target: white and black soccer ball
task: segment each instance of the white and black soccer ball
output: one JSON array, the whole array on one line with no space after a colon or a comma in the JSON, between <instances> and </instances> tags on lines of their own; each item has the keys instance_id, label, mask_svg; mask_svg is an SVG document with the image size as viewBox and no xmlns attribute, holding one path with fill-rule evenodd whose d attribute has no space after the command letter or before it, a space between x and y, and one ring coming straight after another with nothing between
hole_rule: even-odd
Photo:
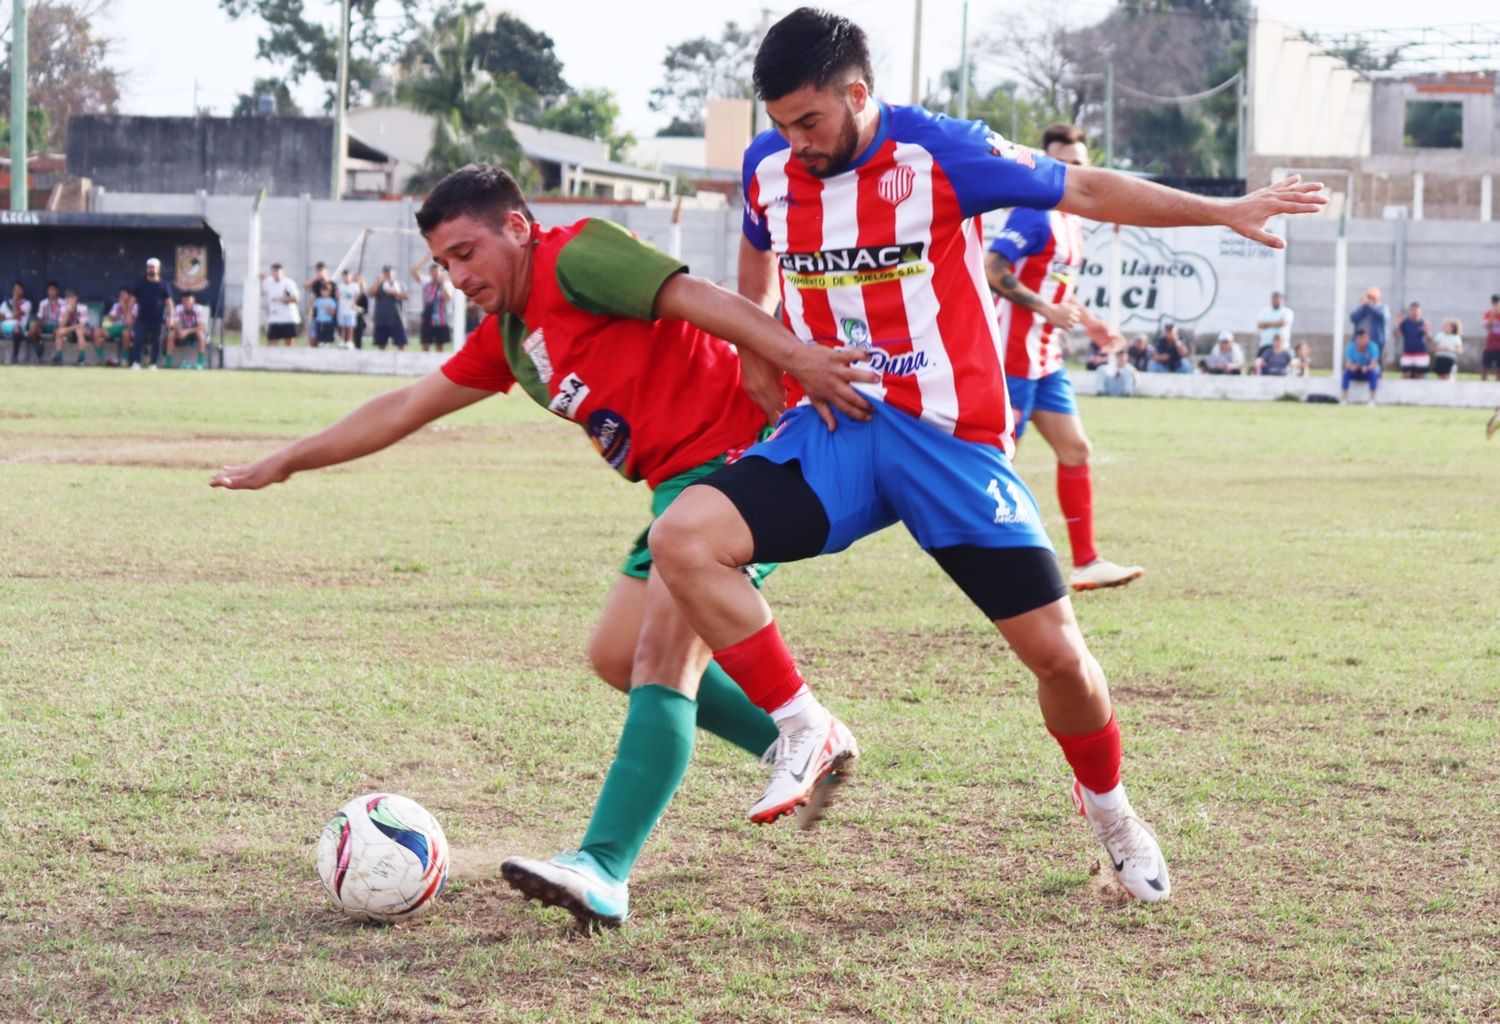
<instances>
[{"instance_id":1,"label":"white and black soccer ball","mask_svg":"<svg viewBox=\"0 0 1500 1024\"><path fill-rule=\"evenodd\" d=\"M438 820L415 801L396 794L372 793L350 800L323 827L316 860L319 875L333 902L346 914L357 919L386 923L412 920L425 914L446 884L449 862L447 841Z\"/></svg>"}]
</instances>

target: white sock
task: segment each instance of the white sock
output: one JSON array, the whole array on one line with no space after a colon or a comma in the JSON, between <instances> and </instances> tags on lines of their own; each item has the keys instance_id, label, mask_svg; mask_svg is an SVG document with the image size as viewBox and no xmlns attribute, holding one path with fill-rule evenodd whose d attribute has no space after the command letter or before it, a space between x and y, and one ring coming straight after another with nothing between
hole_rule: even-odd
<instances>
[{"instance_id":1,"label":"white sock","mask_svg":"<svg viewBox=\"0 0 1500 1024\"><path fill-rule=\"evenodd\" d=\"M1117 810L1125 800L1125 792L1123 788L1123 783L1118 783L1115 787L1104 793L1098 793L1083 787L1088 794L1091 802L1098 809L1108 811Z\"/></svg>"},{"instance_id":2,"label":"white sock","mask_svg":"<svg viewBox=\"0 0 1500 1024\"><path fill-rule=\"evenodd\" d=\"M769 713L783 733L811 724L815 724L829 713L812 693L806 684L803 684L792 698L785 704Z\"/></svg>"}]
</instances>

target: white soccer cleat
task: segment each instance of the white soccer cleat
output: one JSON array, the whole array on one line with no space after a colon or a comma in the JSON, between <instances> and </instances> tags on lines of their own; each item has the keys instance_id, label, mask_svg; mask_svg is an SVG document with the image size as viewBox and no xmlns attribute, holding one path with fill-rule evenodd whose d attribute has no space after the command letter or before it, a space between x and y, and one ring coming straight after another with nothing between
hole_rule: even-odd
<instances>
[{"instance_id":1,"label":"white soccer cleat","mask_svg":"<svg viewBox=\"0 0 1500 1024\"><path fill-rule=\"evenodd\" d=\"M590 931L603 927L618 928L628 915L628 882L615 882L606 875L587 852L564 851L546 862L520 857L507 859L502 865L502 874L506 881L528 899L535 899L545 905L560 907L572 914L579 926Z\"/></svg>"},{"instance_id":2,"label":"white soccer cleat","mask_svg":"<svg viewBox=\"0 0 1500 1024\"><path fill-rule=\"evenodd\" d=\"M1122 566L1101 558L1097 558L1083 566L1076 566L1070 571L1069 583L1073 590L1081 591L1120 586L1127 584L1143 575L1144 569L1138 566Z\"/></svg>"},{"instance_id":3,"label":"white soccer cleat","mask_svg":"<svg viewBox=\"0 0 1500 1024\"><path fill-rule=\"evenodd\" d=\"M748 821L758 824L771 823L805 805L820 781L835 773L843 774L858 756L858 746L852 733L835 717L828 715L824 722L783 733L765 754L761 763L771 766L771 778L764 793L749 811ZM803 827L811 827L826 805L826 800L817 800L803 820Z\"/></svg>"},{"instance_id":4,"label":"white soccer cleat","mask_svg":"<svg viewBox=\"0 0 1500 1024\"><path fill-rule=\"evenodd\" d=\"M1075 807L1088 820L1096 835L1105 848L1115 874L1129 894L1146 902L1156 902L1168 899L1171 890L1168 870L1153 829L1137 816L1123 792L1120 805L1112 810L1102 809L1095 804L1092 794L1075 780L1072 793Z\"/></svg>"}]
</instances>

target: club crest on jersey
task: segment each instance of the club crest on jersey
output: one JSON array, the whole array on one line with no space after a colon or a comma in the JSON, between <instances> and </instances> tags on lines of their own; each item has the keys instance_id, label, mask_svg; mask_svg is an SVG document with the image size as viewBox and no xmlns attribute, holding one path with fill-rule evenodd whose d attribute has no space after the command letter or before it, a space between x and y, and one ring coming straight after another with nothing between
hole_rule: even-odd
<instances>
[{"instance_id":1,"label":"club crest on jersey","mask_svg":"<svg viewBox=\"0 0 1500 1024\"><path fill-rule=\"evenodd\" d=\"M899 204L911 195L915 179L915 170L907 166L895 166L883 173L877 182L877 191L881 198L893 205Z\"/></svg>"}]
</instances>

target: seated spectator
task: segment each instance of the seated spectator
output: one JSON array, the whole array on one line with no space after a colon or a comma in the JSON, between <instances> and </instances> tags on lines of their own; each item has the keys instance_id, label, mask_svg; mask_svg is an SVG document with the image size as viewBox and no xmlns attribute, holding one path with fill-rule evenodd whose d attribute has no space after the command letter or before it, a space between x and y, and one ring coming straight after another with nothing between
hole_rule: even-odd
<instances>
[{"instance_id":1,"label":"seated spectator","mask_svg":"<svg viewBox=\"0 0 1500 1024\"><path fill-rule=\"evenodd\" d=\"M1263 375L1286 376L1290 371L1294 355L1287 345L1285 337L1279 333L1273 337L1271 349L1256 360L1255 373Z\"/></svg>"},{"instance_id":2,"label":"seated spectator","mask_svg":"<svg viewBox=\"0 0 1500 1024\"><path fill-rule=\"evenodd\" d=\"M79 302L76 291L70 288L66 290L54 338L55 352L53 363L62 363L63 347L71 342L77 345L77 365L85 365L85 348L93 338L93 331L89 323L88 308ZM95 346L96 362L103 363L102 348Z\"/></svg>"},{"instance_id":3,"label":"seated spectator","mask_svg":"<svg viewBox=\"0 0 1500 1024\"><path fill-rule=\"evenodd\" d=\"M105 343L114 341L118 346L118 359L110 359L110 365L129 364L130 355L134 347L134 329L137 311L134 296L129 288L121 288L117 301L104 316L102 324L95 332L95 346L101 353Z\"/></svg>"},{"instance_id":4,"label":"seated spectator","mask_svg":"<svg viewBox=\"0 0 1500 1024\"><path fill-rule=\"evenodd\" d=\"M1131 397L1136 391L1136 370L1126 349L1116 349L1109 357L1110 361L1096 368L1097 394L1101 396L1120 397Z\"/></svg>"},{"instance_id":5,"label":"seated spectator","mask_svg":"<svg viewBox=\"0 0 1500 1024\"><path fill-rule=\"evenodd\" d=\"M1232 332L1224 331L1219 334L1215 347L1200 364L1200 369L1209 374L1228 375L1241 375L1245 368L1244 355L1241 347L1234 339Z\"/></svg>"},{"instance_id":6,"label":"seated spectator","mask_svg":"<svg viewBox=\"0 0 1500 1024\"><path fill-rule=\"evenodd\" d=\"M1399 361L1405 379L1422 379L1426 374L1430 366L1429 342L1432 336L1431 328L1422 316L1420 302L1411 302L1407 312L1397 324L1397 333L1401 342Z\"/></svg>"},{"instance_id":7,"label":"seated spectator","mask_svg":"<svg viewBox=\"0 0 1500 1024\"><path fill-rule=\"evenodd\" d=\"M1432 338L1432 371L1438 379L1457 380L1457 364L1462 354L1463 342L1461 335L1462 325L1458 319L1449 317L1442 322L1442 330Z\"/></svg>"},{"instance_id":8,"label":"seated spectator","mask_svg":"<svg viewBox=\"0 0 1500 1024\"><path fill-rule=\"evenodd\" d=\"M1347 344L1342 381L1342 399L1347 403L1351 381L1362 380L1368 382L1370 394L1368 404L1374 405L1380 377L1380 348L1371 342L1368 329L1361 327L1356 332L1355 338Z\"/></svg>"},{"instance_id":9,"label":"seated spectator","mask_svg":"<svg viewBox=\"0 0 1500 1024\"><path fill-rule=\"evenodd\" d=\"M1169 323L1163 325L1162 334L1156 339L1147 372L1158 373L1193 373L1193 368L1188 347L1181 339L1175 324Z\"/></svg>"},{"instance_id":10,"label":"seated spectator","mask_svg":"<svg viewBox=\"0 0 1500 1024\"><path fill-rule=\"evenodd\" d=\"M1150 364L1153 351L1151 343L1146 335L1137 335L1132 340L1126 350L1130 364L1139 372L1146 372Z\"/></svg>"},{"instance_id":11,"label":"seated spectator","mask_svg":"<svg viewBox=\"0 0 1500 1024\"><path fill-rule=\"evenodd\" d=\"M1294 349L1294 356L1290 372L1294 376L1305 377L1309 375L1311 358L1310 353L1310 347L1306 341L1297 343Z\"/></svg>"},{"instance_id":12,"label":"seated spectator","mask_svg":"<svg viewBox=\"0 0 1500 1024\"><path fill-rule=\"evenodd\" d=\"M56 335L62 307L62 301L59 285L54 281L48 281L46 285L45 297L37 303L34 318L29 326L28 333L37 362L41 362L41 356L47 342L53 342L55 351L51 361L53 365L61 365L62 361L60 346L56 346Z\"/></svg>"},{"instance_id":13,"label":"seated spectator","mask_svg":"<svg viewBox=\"0 0 1500 1024\"><path fill-rule=\"evenodd\" d=\"M19 281L14 281L12 288L12 293L9 299L0 303L0 338L10 338L12 342L11 364L16 365L19 361L23 345L28 339L29 327L32 316L32 304L26 296L24 285Z\"/></svg>"},{"instance_id":14,"label":"seated spectator","mask_svg":"<svg viewBox=\"0 0 1500 1024\"><path fill-rule=\"evenodd\" d=\"M166 364L169 369L175 365L175 354L178 344L197 346L196 369L203 369L207 345L207 320L192 293L186 293L177 308L173 326L168 334Z\"/></svg>"},{"instance_id":15,"label":"seated spectator","mask_svg":"<svg viewBox=\"0 0 1500 1024\"><path fill-rule=\"evenodd\" d=\"M1096 370L1112 363L1111 355L1113 350L1111 346L1101 345L1098 339L1090 338L1089 347L1085 360L1086 369Z\"/></svg>"}]
</instances>

